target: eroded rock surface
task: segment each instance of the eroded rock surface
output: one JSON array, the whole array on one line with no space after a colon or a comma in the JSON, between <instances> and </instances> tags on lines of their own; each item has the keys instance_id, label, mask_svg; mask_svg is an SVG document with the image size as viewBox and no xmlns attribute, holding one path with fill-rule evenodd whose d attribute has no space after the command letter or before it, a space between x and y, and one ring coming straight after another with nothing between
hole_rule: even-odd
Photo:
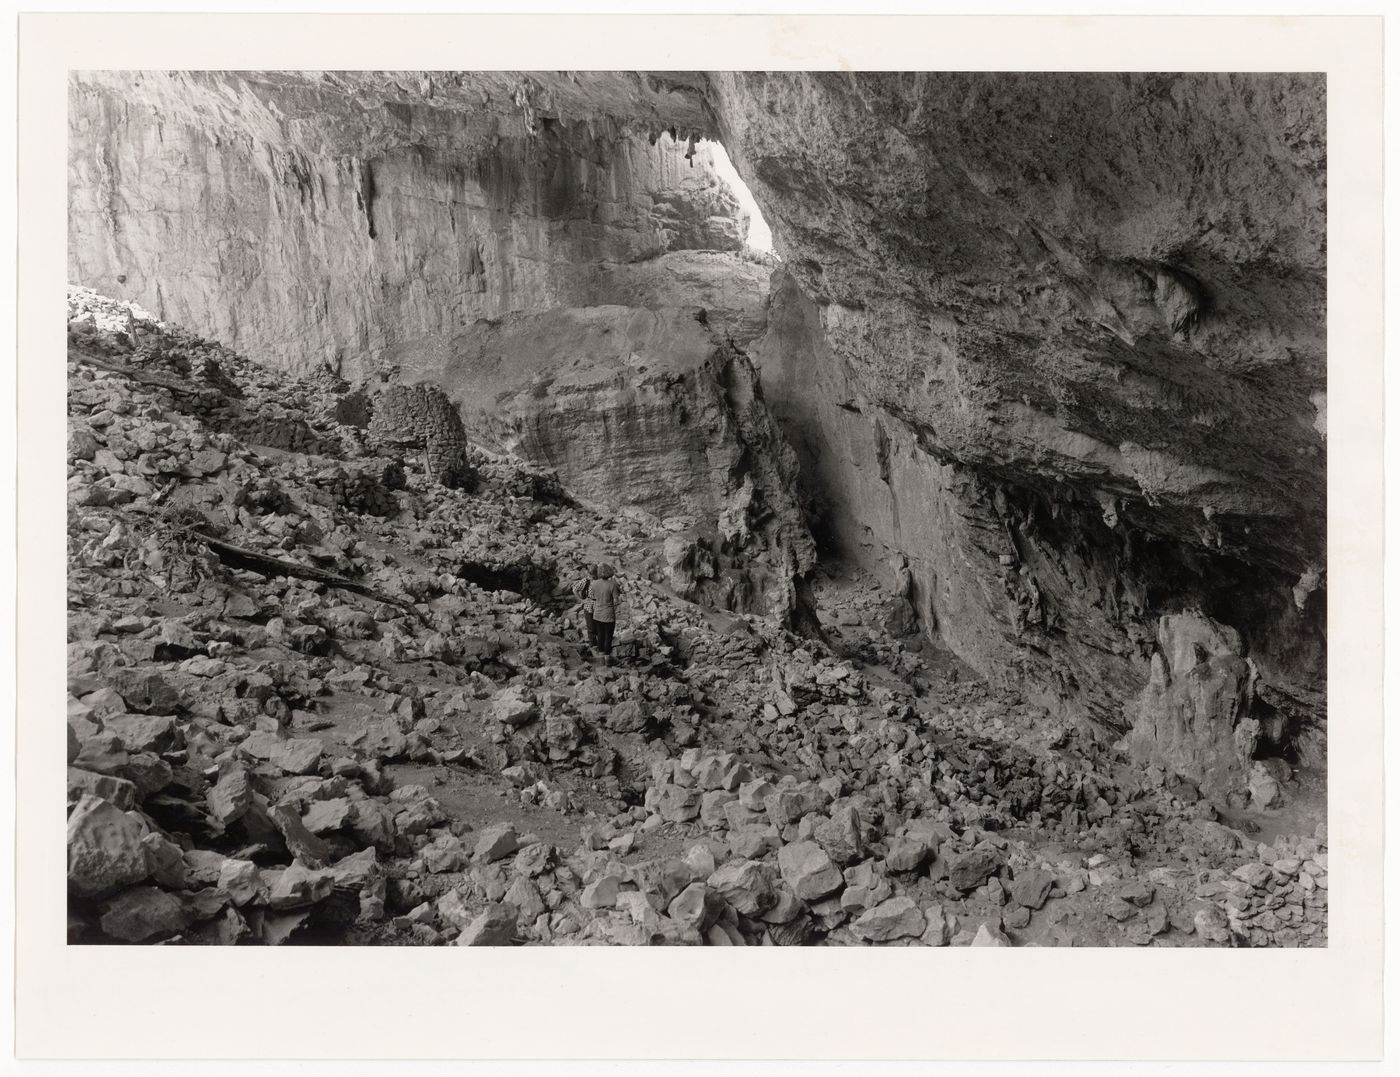
<instances>
[{"instance_id":1,"label":"eroded rock surface","mask_svg":"<svg viewBox=\"0 0 1400 1077\"><path fill-rule=\"evenodd\" d=\"M594 502L642 512L665 537L665 554L677 592L716 608L791 617L799 610L802 581L814 564L814 548L797 491L797 461L769 414L749 358L711 325L704 309L597 306L513 316L460 339L443 366L418 370L455 397L470 429L483 441L552 469L571 491Z\"/></svg>"},{"instance_id":2,"label":"eroded rock surface","mask_svg":"<svg viewBox=\"0 0 1400 1077\"><path fill-rule=\"evenodd\" d=\"M430 350L477 319L515 311L616 301L667 289L665 264L648 273L646 264L669 254L698 250L738 253L745 233L742 210L712 170L706 144L689 149L688 132L701 118L697 96L640 74L595 77L354 73L84 72L73 79L70 278L141 302L160 317L196 326L263 363L299 373L325 369L354 380L421 350ZM632 128L615 121L607 103L626 100L649 124ZM706 261L682 261L685 275L706 277Z\"/></svg>"},{"instance_id":3,"label":"eroded rock surface","mask_svg":"<svg viewBox=\"0 0 1400 1077\"><path fill-rule=\"evenodd\" d=\"M647 521L588 509L526 460L468 449L478 480L470 490L441 483L423 453L401 454L370 436L344 383L271 374L232 351L79 288L69 296L69 940L139 944L660 945L1324 945L1327 939L1328 849L1315 778L1266 759L1249 771L1252 802L1241 808L1159 768L1128 759L1012 692L990 686L923 637L894 638L886 628L889 591L859 572L814 573L813 595L827 638L807 639L761 618L710 611L675 595ZM609 663L586 648L568 584L602 555L617 563L627 614ZM1195 676L1196 643L1229 662L1234 636L1190 618L1163 631L1173 680ZM303 415L314 453L248 443L230 430L276 406ZM369 511L344 497L348 475L372 481L398 468Z\"/></svg>"},{"instance_id":4,"label":"eroded rock surface","mask_svg":"<svg viewBox=\"0 0 1400 1077\"><path fill-rule=\"evenodd\" d=\"M1325 609L1317 568L1325 562L1325 427L1317 422L1325 378L1325 137L1323 81L1307 75L867 75L724 73L707 76L722 139L763 206L793 282L760 360L769 399L788 414L847 549L870 562L899 549L915 562L930 612L955 650L991 677L1031 682L1120 729L1123 704L1147 678L1156 617L1209 603L1208 614L1241 633L1270 705L1302 740L1323 712Z\"/></svg>"},{"instance_id":5,"label":"eroded rock surface","mask_svg":"<svg viewBox=\"0 0 1400 1077\"><path fill-rule=\"evenodd\" d=\"M682 421L662 449L642 418L678 414L627 335L651 318L650 342L689 355L680 327L702 310L724 361L693 364L732 397L735 349L751 354L765 397L797 455L801 492L827 550L889 580L894 555L908 557L907 610L987 678L1117 738L1141 719L1131 743L1156 764L1206 782L1220 729L1258 723L1254 756L1318 761L1325 715L1325 100L1323 79L1307 74L475 73L84 73L73 77L71 275L203 329L271 367L442 385L469 421L505 397L520 425L512 446L568 472L613 505L664 501L668 475L693 456ZM1218 708L1196 724L1162 720L1165 657L1159 626L1192 610L1236 635L1252 687L1237 709L1228 690L1192 705ZM799 538L783 584L725 582L724 508L708 508L721 540L673 540L668 558L680 583L715 605L791 607L780 592L804 571ZM742 255L743 215L713 173L702 137L720 137L765 210L785 267L769 293L768 265ZM491 380L491 358L519 361L531 338L542 346L536 394ZM703 488L725 501L763 466L754 460ZM283 418L257 437L315 449ZM1251 769L1238 759L1218 774L1240 793ZM611 321L629 346L602 346L595 337ZM782 546L759 526L758 561ZM772 508L781 497L755 480L756 503ZM628 438L598 436L614 414Z\"/></svg>"}]
</instances>

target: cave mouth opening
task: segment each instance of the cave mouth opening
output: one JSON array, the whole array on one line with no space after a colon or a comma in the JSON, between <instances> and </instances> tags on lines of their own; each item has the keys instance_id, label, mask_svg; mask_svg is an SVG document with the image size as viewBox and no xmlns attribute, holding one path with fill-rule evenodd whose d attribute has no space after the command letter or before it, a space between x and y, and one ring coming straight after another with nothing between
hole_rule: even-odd
<instances>
[{"instance_id":1,"label":"cave mouth opening","mask_svg":"<svg viewBox=\"0 0 1400 1077\"><path fill-rule=\"evenodd\" d=\"M521 595L541 605L551 604L558 590L557 573L552 569L532 562L513 564L492 564L467 560L458 565L457 576L475 585L488 593L502 591Z\"/></svg>"},{"instance_id":2,"label":"cave mouth opening","mask_svg":"<svg viewBox=\"0 0 1400 1077\"><path fill-rule=\"evenodd\" d=\"M711 143L713 162L716 172L749 215L748 232L746 238L746 249L765 254L773 254L772 233L753 194L737 171L722 143L716 140Z\"/></svg>"},{"instance_id":3,"label":"cave mouth opening","mask_svg":"<svg viewBox=\"0 0 1400 1077\"><path fill-rule=\"evenodd\" d=\"M1289 716L1262 699L1255 698L1249 715L1259 721L1260 733L1251 756L1252 760L1280 759L1295 768L1302 763L1296 743L1296 722L1290 720Z\"/></svg>"}]
</instances>

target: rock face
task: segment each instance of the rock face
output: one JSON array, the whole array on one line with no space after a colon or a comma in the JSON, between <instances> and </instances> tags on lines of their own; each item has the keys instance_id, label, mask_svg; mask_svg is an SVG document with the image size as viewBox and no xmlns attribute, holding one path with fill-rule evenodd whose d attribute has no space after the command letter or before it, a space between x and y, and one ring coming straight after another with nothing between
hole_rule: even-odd
<instances>
[{"instance_id":1,"label":"rock face","mask_svg":"<svg viewBox=\"0 0 1400 1077\"><path fill-rule=\"evenodd\" d=\"M770 213L788 265L802 290L822 304L825 333L876 402L905 417L935 453L1009 478L1034 477L1075 485L1123 502L1115 511L1123 522L1301 573L1320 548L1324 459L1311 394L1324 389L1325 158L1323 82L1312 76L957 75L869 76L723 74L709 76L724 140ZM876 169L853 170L854 161L879 161Z\"/></svg>"},{"instance_id":2,"label":"rock face","mask_svg":"<svg viewBox=\"0 0 1400 1077\"><path fill-rule=\"evenodd\" d=\"M1033 75L754 75L708 76L722 138L771 222L790 282L775 286L768 338L755 348L766 391L803 459L804 477L839 550L875 567L900 550L912 563L915 605L959 655L985 673L1120 731L1128 726L1123 706L1149 680L1157 617L1195 608L1235 630L1258 675L1259 700L1285 723L1291 743L1306 742L1325 710L1324 488L1325 468L1324 102L1322 81L1309 76Z\"/></svg>"},{"instance_id":3,"label":"rock face","mask_svg":"<svg viewBox=\"0 0 1400 1077\"><path fill-rule=\"evenodd\" d=\"M1159 651L1153 654L1150 682L1137 701L1127 745L1139 758L1190 777L1206 792L1221 793L1247 785L1254 753L1260 738L1260 722L1249 716L1253 702L1254 672L1241 654L1239 634L1196 613L1162 616L1158 626Z\"/></svg>"},{"instance_id":4,"label":"rock face","mask_svg":"<svg viewBox=\"0 0 1400 1077\"><path fill-rule=\"evenodd\" d=\"M139 301L159 317L197 326L258 361L300 374L324 368L353 380L453 335L482 317L607 301L669 285L649 282L645 263L674 252L740 250L745 216L710 166L710 148L700 143L687 160L686 133L701 120L697 96L637 74L595 77L583 88L566 76L419 73L371 74L87 72L74 76L71 98L70 278ZM645 126L625 130L604 107L624 102ZM682 262L687 273L706 277L705 262ZM679 122L681 140L660 132Z\"/></svg>"},{"instance_id":5,"label":"rock face","mask_svg":"<svg viewBox=\"0 0 1400 1077\"><path fill-rule=\"evenodd\" d=\"M814 564L814 548L797 495L797 461L764 405L755 370L744 354L710 325L703 309L596 306L513 316L458 338L442 366L416 368L414 374L446 387L475 437L555 470L569 491L600 503L640 510L664 522L670 583L681 594L719 608L789 616L799 607L801 579Z\"/></svg>"},{"instance_id":6,"label":"rock face","mask_svg":"<svg viewBox=\"0 0 1400 1077\"><path fill-rule=\"evenodd\" d=\"M813 548L794 494L795 463L764 409L752 369L738 350L763 331L769 266L742 253L747 216L714 170L711 146L669 132L687 95L638 76L620 76L606 87L498 76L384 78L154 73L74 77L72 121L74 152L71 274L117 294L139 296L161 316L213 328L215 335L270 365L295 372L324 369L367 386L360 396L375 441L426 452L430 471L451 485L471 485L459 431L438 388L446 389L477 436L554 468L573 491L598 502L674 518L678 536L668 554L673 582L685 596L726 609L790 616L797 608ZM626 129L588 101L633 107ZM666 104L666 120L638 129L648 101Z\"/></svg>"},{"instance_id":7,"label":"rock face","mask_svg":"<svg viewBox=\"0 0 1400 1077\"><path fill-rule=\"evenodd\" d=\"M890 579L892 553L907 555L911 579L910 599L923 622L981 672L1056 710L1065 708L1121 733L1129 723L1123 707L1149 681L1158 613L1204 606L1222 620L1234 620L1276 709L1289 713L1294 733L1309 729L1322 701L1324 609L1316 597L1301 611L1291 599L1291 576L1204 548L1131 527L1120 517L1110 526L1097 499L1067 484L1023 476L1020 481L985 473L934 450L927 435L871 398L853 367L834 352L820 327L821 311L784 272L775 282L769 332L753 349L768 399L799 457L803 492L812 505L814 531L841 553ZM1232 608L1231 595L1250 596Z\"/></svg>"},{"instance_id":8,"label":"rock face","mask_svg":"<svg viewBox=\"0 0 1400 1077\"><path fill-rule=\"evenodd\" d=\"M666 551L676 578L709 602L783 607L764 581L713 585L736 558L802 572L801 543L761 534L755 551L726 538L726 516L752 476L756 516L791 500L761 474L788 470L781 451L762 465L744 428L745 348L796 455L813 522L832 551L887 574L893 554L908 557L908 598L920 622L984 675L1116 736L1130 730L1141 756L1210 782L1225 730L1260 723L1254 753L1315 754L1325 709L1325 82L1313 75L747 73L685 75L453 73L84 73L73 77L71 276L195 325L276 367L441 385L468 423L503 404L504 439L612 502L705 522ZM1179 670L1165 654L1160 625L1191 610L1236 636L1252 688L1199 696L1200 721L1180 723ZM743 218L694 137L720 137L765 210L785 267L769 294L767 267L742 257ZM720 460L699 460L682 412L720 418ZM701 508L667 505L676 468L697 468ZM497 376L534 343L543 357L520 385ZM1218 773L1238 785L1240 759Z\"/></svg>"}]
</instances>

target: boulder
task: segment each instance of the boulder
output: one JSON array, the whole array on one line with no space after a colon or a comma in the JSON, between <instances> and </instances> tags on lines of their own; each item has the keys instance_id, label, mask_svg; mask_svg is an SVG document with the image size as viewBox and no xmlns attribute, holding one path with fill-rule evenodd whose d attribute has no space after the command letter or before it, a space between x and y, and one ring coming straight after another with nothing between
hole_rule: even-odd
<instances>
[{"instance_id":1,"label":"boulder","mask_svg":"<svg viewBox=\"0 0 1400 1077\"><path fill-rule=\"evenodd\" d=\"M509 945L514 938L517 921L517 910L509 904L494 903L470 922L457 938L456 946L498 946Z\"/></svg>"},{"instance_id":2,"label":"boulder","mask_svg":"<svg viewBox=\"0 0 1400 1077\"><path fill-rule=\"evenodd\" d=\"M949 881L954 888L963 892L971 891L984 884L1001 866L1001 857L990 849L975 849L953 857L949 867Z\"/></svg>"},{"instance_id":3,"label":"boulder","mask_svg":"<svg viewBox=\"0 0 1400 1077\"><path fill-rule=\"evenodd\" d=\"M192 886L200 885L211 887L217 885L224 865L230 859L225 855L212 850L196 849L185 850L184 855L188 883Z\"/></svg>"},{"instance_id":4,"label":"boulder","mask_svg":"<svg viewBox=\"0 0 1400 1077\"><path fill-rule=\"evenodd\" d=\"M756 916L773 907L778 899L776 881L772 869L765 863L748 859L734 859L720 866L706 881L709 886L720 894L728 904L738 912L748 916Z\"/></svg>"},{"instance_id":5,"label":"boulder","mask_svg":"<svg viewBox=\"0 0 1400 1077\"><path fill-rule=\"evenodd\" d=\"M1248 789L1251 805L1258 809L1266 810L1281 806L1285 799L1282 786L1273 773L1260 762L1256 761L1248 774Z\"/></svg>"},{"instance_id":6,"label":"boulder","mask_svg":"<svg viewBox=\"0 0 1400 1077\"><path fill-rule=\"evenodd\" d=\"M1272 877L1272 872L1268 865L1257 862L1251 862L1241 866L1232 873L1234 878L1241 880L1251 887L1257 889L1262 888Z\"/></svg>"},{"instance_id":7,"label":"boulder","mask_svg":"<svg viewBox=\"0 0 1400 1077\"><path fill-rule=\"evenodd\" d=\"M540 715L539 705L532 699L524 698L522 688L510 686L501 690L492 700L489 708L491 716L497 721L509 727L516 728L527 725L537 720Z\"/></svg>"},{"instance_id":8,"label":"boulder","mask_svg":"<svg viewBox=\"0 0 1400 1077\"><path fill-rule=\"evenodd\" d=\"M947 913L941 905L930 905L923 909L927 926L920 940L926 946L945 946L949 944L956 930L956 918Z\"/></svg>"},{"instance_id":9,"label":"boulder","mask_svg":"<svg viewBox=\"0 0 1400 1077\"><path fill-rule=\"evenodd\" d=\"M686 887L667 906L667 915L683 927L703 932L718 920L725 907L725 899L702 882L695 882Z\"/></svg>"},{"instance_id":10,"label":"boulder","mask_svg":"<svg viewBox=\"0 0 1400 1077\"><path fill-rule=\"evenodd\" d=\"M1205 941L1220 944L1230 943L1231 936L1226 915L1218 907L1206 906L1197 910L1193 919L1195 933Z\"/></svg>"},{"instance_id":11,"label":"boulder","mask_svg":"<svg viewBox=\"0 0 1400 1077\"><path fill-rule=\"evenodd\" d=\"M1011 941L999 927L984 921L979 927L970 945L976 947L1012 947Z\"/></svg>"},{"instance_id":12,"label":"boulder","mask_svg":"<svg viewBox=\"0 0 1400 1077\"><path fill-rule=\"evenodd\" d=\"M656 811L664 821L675 823L683 823L699 818L702 800L700 790L669 783L658 787L656 802Z\"/></svg>"},{"instance_id":13,"label":"boulder","mask_svg":"<svg viewBox=\"0 0 1400 1077\"><path fill-rule=\"evenodd\" d=\"M630 874L639 889L654 899L653 904L658 908L663 908L697 878L685 861L677 858L666 857L649 860L633 866Z\"/></svg>"},{"instance_id":14,"label":"boulder","mask_svg":"<svg viewBox=\"0 0 1400 1077\"><path fill-rule=\"evenodd\" d=\"M699 817L703 825L712 829L719 829L725 827L728 821L724 805L737 801L737 795L733 793L719 789L712 789L702 793Z\"/></svg>"},{"instance_id":15,"label":"boulder","mask_svg":"<svg viewBox=\"0 0 1400 1077\"><path fill-rule=\"evenodd\" d=\"M254 791L251 778L245 767L234 765L224 770L217 781L208 791L205 798L212 816L220 824L227 825L239 819L247 812L253 801Z\"/></svg>"},{"instance_id":16,"label":"boulder","mask_svg":"<svg viewBox=\"0 0 1400 1077\"><path fill-rule=\"evenodd\" d=\"M853 807L846 805L834 809L828 818L824 818L813 828L813 838L838 865L848 865L858 861L864 856L864 846L861 834L859 815Z\"/></svg>"},{"instance_id":17,"label":"boulder","mask_svg":"<svg viewBox=\"0 0 1400 1077\"><path fill-rule=\"evenodd\" d=\"M172 781L174 774L173 767L165 760L151 752L131 753L125 763L118 766L112 773L116 776L131 781L135 788L137 801L143 801L164 789Z\"/></svg>"},{"instance_id":18,"label":"boulder","mask_svg":"<svg viewBox=\"0 0 1400 1077\"><path fill-rule=\"evenodd\" d=\"M308 805L307 810L302 819L304 826L314 834L323 834L339 830L346 826L352 814L353 809L350 800L344 797L338 797L325 800L314 801Z\"/></svg>"},{"instance_id":19,"label":"boulder","mask_svg":"<svg viewBox=\"0 0 1400 1077\"><path fill-rule=\"evenodd\" d=\"M781 845L780 835L770 826L758 825L745 825L731 831L729 837L729 848L733 855L742 859L762 859Z\"/></svg>"},{"instance_id":20,"label":"boulder","mask_svg":"<svg viewBox=\"0 0 1400 1077\"><path fill-rule=\"evenodd\" d=\"M68 803L75 804L86 794L106 800L123 812L135 807L137 790L135 785L129 780L69 766L67 771L68 793Z\"/></svg>"},{"instance_id":21,"label":"boulder","mask_svg":"<svg viewBox=\"0 0 1400 1077\"><path fill-rule=\"evenodd\" d=\"M453 888L439 897L436 906L436 910L440 919L460 931L465 929L471 922L473 917L460 891Z\"/></svg>"},{"instance_id":22,"label":"boulder","mask_svg":"<svg viewBox=\"0 0 1400 1077\"><path fill-rule=\"evenodd\" d=\"M330 866L336 889L359 891L374 885L376 881L382 881L383 872L378 862L376 851L372 846L342 858Z\"/></svg>"},{"instance_id":23,"label":"boulder","mask_svg":"<svg viewBox=\"0 0 1400 1077\"><path fill-rule=\"evenodd\" d=\"M639 700L628 698L620 701L607 708L603 723L612 731L618 733L638 733L645 729L650 719L650 711Z\"/></svg>"},{"instance_id":24,"label":"boulder","mask_svg":"<svg viewBox=\"0 0 1400 1077\"><path fill-rule=\"evenodd\" d=\"M916 937L922 935L926 927L925 915L915 902L907 896L897 896L889 899L864 912L851 926L852 933L866 942L883 942L906 937Z\"/></svg>"},{"instance_id":25,"label":"boulder","mask_svg":"<svg viewBox=\"0 0 1400 1077\"><path fill-rule=\"evenodd\" d=\"M819 900L842 888L844 881L840 870L825 851L814 841L800 841L786 845L779 850L778 863L781 876L798 898L807 901Z\"/></svg>"},{"instance_id":26,"label":"boulder","mask_svg":"<svg viewBox=\"0 0 1400 1077\"><path fill-rule=\"evenodd\" d=\"M1031 910L1014 902L1009 904L1004 908L1002 916L1002 923L1005 928L1015 930L1023 929L1029 924L1031 917Z\"/></svg>"},{"instance_id":27,"label":"boulder","mask_svg":"<svg viewBox=\"0 0 1400 1077\"><path fill-rule=\"evenodd\" d=\"M1051 889L1055 884L1055 876L1050 872L1040 869L1032 869L1018 873L1011 886L1011 897L1018 904L1028 909L1035 910L1040 909L1047 899Z\"/></svg>"},{"instance_id":28,"label":"boulder","mask_svg":"<svg viewBox=\"0 0 1400 1077\"><path fill-rule=\"evenodd\" d=\"M279 805L272 808L270 814L273 822L285 842L288 849L298 861L310 867L319 868L326 866L331 858L330 851L325 841L309 830L304 824L300 815L290 805Z\"/></svg>"},{"instance_id":29,"label":"boulder","mask_svg":"<svg viewBox=\"0 0 1400 1077\"><path fill-rule=\"evenodd\" d=\"M105 774L115 775L129 763L130 756L119 738L113 733L99 732L82 740L81 750L71 764L78 768Z\"/></svg>"},{"instance_id":30,"label":"boulder","mask_svg":"<svg viewBox=\"0 0 1400 1077\"><path fill-rule=\"evenodd\" d=\"M258 894L262 887L261 875L256 865L248 860L230 859L225 861L220 870L217 884L219 889L227 892L231 901L236 905L242 906L253 900Z\"/></svg>"},{"instance_id":31,"label":"boulder","mask_svg":"<svg viewBox=\"0 0 1400 1077\"><path fill-rule=\"evenodd\" d=\"M156 887L144 886L125 890L104 904L100 914L99 925L103 934L110 938L129 943L146 943L170 937L179 933L187 927L189 919L184 907L178 898Z\"/></svg>"},{"instance_id":32,"label":"boulder","mask_svg":"<svg viewBox=\"0 0 1400 1077\"><path fill-rule=\"evenodd\" d=\"M128 752L142 752L147 751L159 754L174 749L183 742L174 718L164 715L125 714L106 718L103 724L106 731L116 735Z\"/></svg>"},{"instance_id":33,"label":"boulder","mask_svg":"<svg viewBox=\"0 0 1400 1077\"><path fill-rule=\"evenodd\" d=\"M285 910L314 904L327 898L334 888L334 876L331 871L308 868L297 860L275 875L268 892L268 905L275 910Z\"/></svg>"},{"instance_id":34,"label":"boulder","mask_svg":"<svg viewBox=\"0 0 1400 1077\"><path fill-rule=\"evenodd\" d=\"M357 841L368 844L385 853L392 852L395 845L396 830L393 815L385 805L373 798L353 799L347 828Z\"/></svg>"},{"instance_id":35,"label":"boulder","mask_svg":"<svg viewBox=\"0 0 1400 1077\"><path fill-rule=\"evenodd\" d=\"M112 686L121 696L129 710L149 714L168 715L176 713L180 704L180 694L160 674L129 669L118 669L111 672Z\"/></svg>"},{"instance_id":36,"label":"boulder","mask_svg":"<svg viewBox=\"0 0 1400 1077\"><path fill-rule=\"evenodd\" d=\"M323 751L320 741L310 738L299 738L276 742L269 756L269 761L285 773L293 775L304 775L313 773L318 769Z\"/></svg>"},{"instance_id":37,"label":"boulder","mask_svg":"<svg viewBox=\"0 0 1400 1077\"><path fill-rule=\"evenodd\" d=\"M890 843L885 859L888 871L899 873L917 872L929 859L930 851L927 845L922 841L910 836L895 837Z\"/></svg>"},{"instance_id":38,"label":"boulder","mask_svg":"<svg viewBox=\"0 0 1400 1077\"><path fill-rule=\"evenodd\" d=\"M422 848L421 853L427 872L434 874L458 871L463 867L466 857L459 841L450 835L440 832L437 839Z\"/></svg>"},{"instance_id":39,"label":"boulder","mask_svg":"<svg viewBox=\"0 0 1400 1077\"><path fill-rule=\"evenodd\" d=\"M716 870L717 864L714 851L707 845L703 843L698 843L688 849L684 857L684 861L696 878L706 878Z\"/></svg>"},{"instance_id":40,"label":"boulder","mask_svg":"<svg viewBox=\"0 0 1400 1077\"><path fill-rule=\"evenodd\" d=\"M621 877L614 873L610 873L585 886L580 895L580 904L585 909L602 909L611 908L616 904L622 881Z\"/></svg>"},{"instance_id":41,"label":"boulder","mask_svg":"<svg viewBox=\"0 0 1400 1077\"><path fill-rule=\"evenodd\" d=\"M766 799L777 791L771 783L762 779L756 779L742 784L738 789L739 800L742 806L753 812L761 812L766 811Z\"/></svg>"},{"instance_id":42,"label":"boulder","mask_svg":"<svg viewBox=\"0 0 1400 1077\"><path fill-rule=\"evenodd\" d=\"M172 841L161 833L151 832L143 835L142 842L146 854L150 877L157 885L170 889L183 889L187 879L187 870L182 850Z\"/></svg>"},{"instance_id":43,"label":"boulder","mask_svg":"<svg viewBox=\"0 0 1400 1077\"><path fill-rule=\"evenodd\" d=\"M784 925L803 915L808 907L793 891L789 886L779 886L778 901L773 907L760 915L759 919L770 925Z\"/></svg>"},{"instance_id":44,"label":"boulder","mask_svg":"<svg viewBox=\"0 0 1400 1077\"><path fill-rule=\"evenodd\" d=\"M506 823L500 823L487 828L482 831L474 849L473 858L479 863L490 863L514 854L520 847L519 837L513 825Z\"/></svg>"},{"instance_id":45,"label":"boulder","mask_svg":"<svg viewBox=\"0 0 1400 1077\"><path fill-rule=\"evenodd\" d=\"M84 794L69 816L67 831L68 862L67 877L69 894L83 898L102 897L145 880L151 869L142 842L143 828L135 816L98 797Z\"/></svg>"},{"instance_id":46,"label":"boulder","mask_svg":"<svg viewBox=\"0 0 1400 1077\"><path fill-rule=\"evenodd\" d=\"M815 808L812 798L801 791L793 789L780 789L765 798L764 807L771 822L780 831L788 825L798 822Z\"/></svg>"},{"instance_id":47,"label":"boulder","mask_svg":"<svg viewBox=\"0 0 1400 1077\"><path fill-rule=\"evenodd\" d=\"M516 876L507 889L503 901L517 910L517 920L527 926L535 922L546 910L546 905L536 885L528 878L521 876Z\"/></svg>"}]
</instances>

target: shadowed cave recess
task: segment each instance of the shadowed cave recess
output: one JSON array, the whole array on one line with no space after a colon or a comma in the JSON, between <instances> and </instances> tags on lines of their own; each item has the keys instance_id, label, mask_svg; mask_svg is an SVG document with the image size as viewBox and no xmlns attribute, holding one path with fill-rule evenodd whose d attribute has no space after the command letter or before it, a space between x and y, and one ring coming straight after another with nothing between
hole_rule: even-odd
<instances>
[{"instance_id":1,"label":"shadowed cave recess","mask_svg":"<svg viewBox=\"0 0 1400 1077\"><path fill-rule=\"evenodd\" d=\"M1319 946L1326 943L1326 81L1313 75L1123 73L91 72L70 78L70 916L72 941ZM577 586L600 561L615 567L622 595L614 655L589 647ZM122 864L102 827L146 850Z\"/></svg>"}]
</instances>

